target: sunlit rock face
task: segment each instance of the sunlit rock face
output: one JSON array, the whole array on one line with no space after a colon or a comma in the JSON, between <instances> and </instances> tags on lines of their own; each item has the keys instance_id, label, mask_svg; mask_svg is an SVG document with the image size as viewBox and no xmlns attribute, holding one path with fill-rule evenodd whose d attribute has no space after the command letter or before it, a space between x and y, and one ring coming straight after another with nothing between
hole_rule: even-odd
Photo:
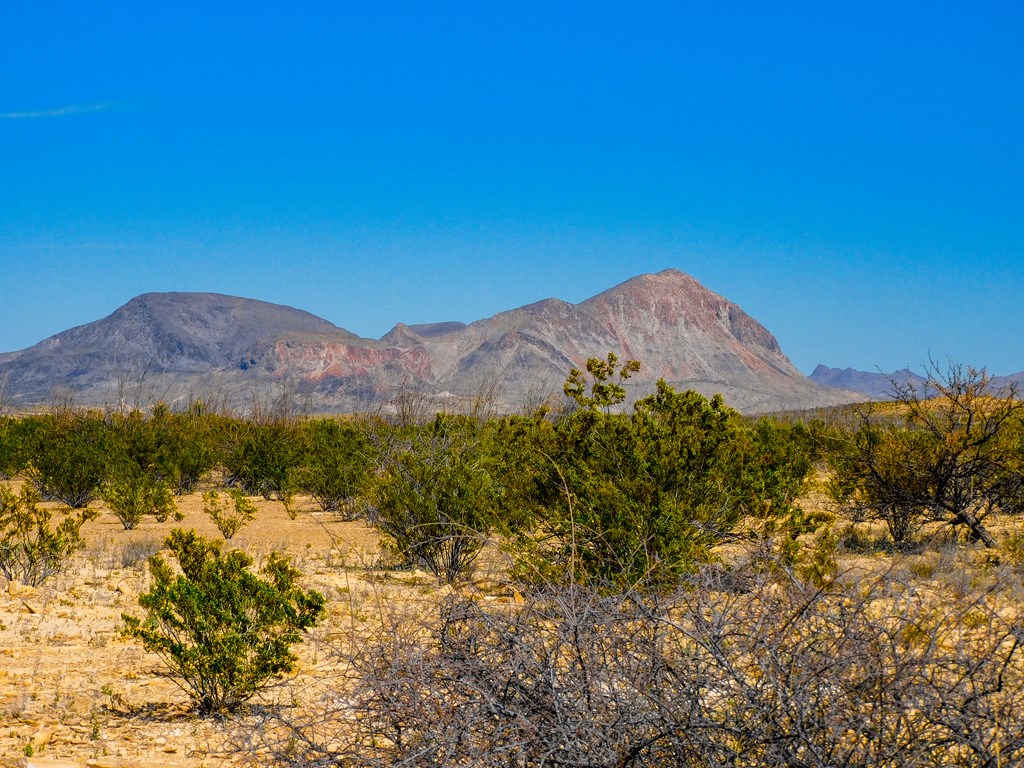
<instances>
[{"instance_id":1,"label":"sunlit rock face","mask_svg":"<svg viewBox=\"0 0 1024 768\"><path fill-rule=\"evenodd\" d=\"M0 374L6 378L8 397L24 406L43 402L57 390L73 393L82 403L144 405L157 400L173 402L201 399L241 404L263 392L288 389L317 411L356 411L384 409L397 398L416 392L431 407L463 409L485 401L494 412L519 411L559 397L569 369L613 351L622 359L640 360L643 368L627 383L630 400L649 394L660 377L678 389L695 389L707 395L721 392L730 405L747 412L813 407L851 400L850 394L819 386L800 374L781 350L773 335L735 304L710 291L681 271L667 270L657 274L641 275L577 304L551 298L471 323L398 324L379 340L364 339L311 314L296 309L243 298L193 293L154 293L137 297L105 319L58 334L29 349L0 356Z\"/></svg>"}]
</instances>

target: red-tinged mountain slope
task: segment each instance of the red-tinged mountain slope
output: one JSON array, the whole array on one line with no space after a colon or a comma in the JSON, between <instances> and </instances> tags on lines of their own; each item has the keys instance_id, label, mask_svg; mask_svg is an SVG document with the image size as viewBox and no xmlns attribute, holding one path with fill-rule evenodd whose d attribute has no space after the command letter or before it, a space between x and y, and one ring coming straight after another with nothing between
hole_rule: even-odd
<instances>
[{"instance_id":1,"label":"red-tinged mountain slope","mask_svg":"<svg viewBox=\"0 0 1024 768\"><path fill-rule=\"evenodd\" d=\"M536 394L559 393L569 367L583 367L588 357L601 356L612 350L622 359L639 359L644 367L631 381L633 396L648 394L659 377L680 389L692 388L709 395L720 391L729 403L747 412L813 406L849 400L846 394L818 387L799 373L781 350L774 336L735 304L710 291L681 271L667 270L657 274L641 275L576 305L551 299L499 314L440 337L422 338L399 326L381 340L403 346L414 345L429 349L434 377L446 391L467 395L488 390L492 382L505 401L512 404L528 390Z\"/></svg>"},{"instance_id":2,"label":"red-tinged mountain slope","mask_svg":"<svg viewBox=\"0 0 1024 768\"><path fill-rule=\"evenodd\" d=\"M431 407L462 409L483 398L500 411L518 410L557 397L570 368L613 351L622 359L638 359L644 367L630 382L630 399L648 394L659 377L680 389L692 388L708 395L721 392L732 406L747 412L813 407L852 400L851 394L819 386L800 374L780 349L773 335L737 306L676 269L640 276L577 304L549 299L468 324L452 322L396 327L379 340L364 339L305 312L264 302L207 294L147 294L133 300L106 319L59 334L29 349L1 357L0 372L22 404L43 401L54 388L72 391L81 402L144 404L155 399L213 398L243 404L259 390L290 387L318 411L349 411L387 408L395 399L414 392Z\"/></svg>"}]
</instances>

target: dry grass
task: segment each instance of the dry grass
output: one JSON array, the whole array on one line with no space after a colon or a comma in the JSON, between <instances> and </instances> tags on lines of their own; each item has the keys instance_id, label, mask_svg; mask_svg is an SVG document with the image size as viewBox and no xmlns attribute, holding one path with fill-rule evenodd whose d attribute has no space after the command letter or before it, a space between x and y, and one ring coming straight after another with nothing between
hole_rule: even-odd
<instances>
[{"instance_id":1,"label":"dry grass","mask_svg":"<svg viewBox=\"0 0 1024 768\"><path fill-rule=\"evenodd\" d=\"M137 612L137 596L147 588L146 558L161 548L164 537L175 527L194 528L205 537L219 537L198 493L177 499L184 521L159 523L150 517L132 531L125 531L115 517L96 502L99 515L82 529L89 545L76 556L70 568L34 591L2 590L0 600L0 755L22 756L29 744L37 757L82 761L95 758L147 761L190 768L259 762L254 741L239 742L239 730L193 716L186 696L160 674L160 661L120 635L122 612ZM287 550L305 576L305 586L320 590L328 598L328 618L298 650L301 660L298 676L255 702L252 717L287 708L299 718L330 696L340 697L353 682L347 660L364 641L400 627L411 634L436 612L451 588L441 588L426 572L392 569L373 529L322 511L311 499L298 499L294 520L281 502L256 499L257 520L240 531L228 546L245 549L259 561L273 550ZM1023 595L1017 570L1024 561L1024 530L1015 519L993 520L992 530L1004 545L998 554L944 539L942 530L929 530L921 548L895 556L885 547L883 533L877 526L861 525L848 529L839 543L840 568L846 581L866 583L888 573L895 583L913 585L915 599L936 609L1002 585L986 598L999 616L1016 618ZM523 598L506 582L507 560L495 546L486 547L471 581L458 589L483 605L514 605ZM888 605L877 601L877 610L891 609L907 595L893 594ZM743 555L736 547L721 552L729 560Z\"/></svg>"}]
</instances>

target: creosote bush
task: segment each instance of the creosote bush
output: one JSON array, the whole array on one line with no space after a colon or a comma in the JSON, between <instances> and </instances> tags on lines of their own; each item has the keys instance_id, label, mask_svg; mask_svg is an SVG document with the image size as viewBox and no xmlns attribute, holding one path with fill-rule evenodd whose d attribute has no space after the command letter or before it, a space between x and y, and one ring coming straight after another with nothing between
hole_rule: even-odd
<instances>
[{"instance_id":1,"label":"creosote bush","mask_svg":"<svg viewBox=\"0 0 1024 768\"><path fill-rule=\"evenodd\" d=\"M741 524L753 520L762 534L789 538L813 531L819 522L803 515L794 502L812 465L809 444L799 438L798 430L766 422L747 429L719 395L709 399L694 391L678 392L660 379L653 394L636 401L630 413L615 413L627 396L621 382L638 369L634 361L626 361L621 368L613 354L606 361L591 359L586 367L593 380L589 385L584 373L574 369L564 388L579 408L553 421L544 414L506 419L497 427L505 501L531 510L530 525L517 527L519 571L526 578L535 573L541 581L565 578L670 589L702 563L714 559L713 547L736 537Z\"/></svg>"},{"instance_id":2,"label":"creosote bush","mask_svg":"<svg viewBox=\"0 0 1024 768\"><path fill-rule=\"evenodd\" d=\"M146 515L153 515L160 523L172 517L179 521L184 518L175 504L173 491L169 483L156 480L153 476L137 471L122 472L101 487L101 498L118 519L125 530L131 530L137 527Z\"/></svg>"},{"instance_id":3,"label":"creosote bush","mask_svg":"<svg viewBox=\"0 0 1024 768\"><path fill-rule=\"evenodd\" d=\"M114 449L121 464L127 464L152 476L156 481L169 485L177 495L194 491L201 477L213 468L217 459L216 437L220 420L205 413L202 403L195 403L186 411L174 414L165 403L157 402L148 418L138 410L125 414L111 414L110 421Z\"/></svg>"},{"instance_id":4,"label":"creosote bush","mask_svg":"<svg viewBox=\"0 0 1024 768\"><path fill-rule=\"evenodd\" d=\"M427 569L443 582L454 583L471 567L496 523L497 486L488 468L477 423L473 419L438 415L433 423L423 428L406 449L396 451L384 460L382 469L370 489L371 508L369 520L385 537L386 545L407 563Z\"/></svg>"},{"instance_id":5,"label":"creosote bush","mask_svg":"<svg viewBox=\"0 0 1024 768\"><path fill-rule=\"evenodd\" d=\"M237 484L246 494L261 495L266 499L281 498L289 491L289 477L293 476L300 460L296 426L288 420L279 419L266 422L230 421L224 432L226 447L222 457L231 484Z\"/></svg>"},{"instance_id":6,"label":"creosote bush","mask_svg":"<svg viewBox=\"0 0 1024 768\"><path fill-rule=\"evenodd\" d=\"M97 491L107 477L110 464L110 431L101 414L85 411L62 410L56 413L35 417L25 425L23 447L28 458L27 475L44 499L59 501L73 508L84 508L96 495Z\"/></svg>"},{"instance_id":7,"label":"creosote bush","mask_svg":"<svg viewBox=\"0 0 1024 768\"><path fill-rule=\"evenodd\" d=\"M240 489L228 489L227 498L223 499L217 491L208 491L203 494L204 512L210 517L225 540L229 540L243 527L255 519L257 508L244 494Z\"/></svg>"},{"instance_id":8,"label":"creosote bush","mask_svg":"<svg viewBox=\"0 0 1024 768\"><path fill-rule=\"evenodd\" d=\"M147 611L144 620L124 613L125 635L139 639L147 650L160 656L168 668L166 674L190 696L201 714L230 713L272 682L293 671L297 659L290 646L301 641L303 631L317 624L324 612L325 599L319 592L302 590L297 584L300 574L284 557L272 552L259 577L251 571L252 558L238 549L223 553L219 542L210 542L192 531L174 530L165 543L178 560L182 573L178 573L157 554L148 559L154 586L139 597L139 605Z\"/></svg>"},{"instance_id":9,"label":"creosote bush","mask_svg":"<svg viewBox=\"0 0 1024 768\"><path fill-rule=\"evenodd\" d=\"M364 491L369 480L374 457L373 447L366 433L366 426L360 422L344 422L333 419L315 419L302 424L298 430L299 459L289 476L289 484L297 491L311 495L324 512L341 512L346 519L353 519L355 511L354 499Z\"/></svg>"},{"instance_id":10,"label":"creosote bush","mask_svg":"<svg viewBox=\"0 0 1024 768\"><path fill-rule=\"evenodd\" d=\"M40 494L27 483L17 495L8 485L0 485L0 572L9 579L36 586L50 576L60 572L72 555L85 545L80 532L82 524L96 514L88 510L77 513L65 512L63 518L56 526L52 525L53 511L40 506Z\"/></svg>"}]
</instances>

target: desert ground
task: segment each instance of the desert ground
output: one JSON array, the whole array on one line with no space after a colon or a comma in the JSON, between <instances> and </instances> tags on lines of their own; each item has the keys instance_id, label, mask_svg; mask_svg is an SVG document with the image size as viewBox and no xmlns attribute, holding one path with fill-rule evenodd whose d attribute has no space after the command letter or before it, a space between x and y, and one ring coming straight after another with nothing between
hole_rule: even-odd
<instances>
[{"instance_id":1,"label":"desert ground","mask_svg":"<svg viewBox=\"0 0 1024 768\"><path fill-rule=\"evenodd\" d=\"M322 511L311 499L299 498L293 519L281 502L253 498L259 514L227 544L245 550L260 563L272 551L286 551L303 574L303 587L317 589L327 598L327 616L295 650L301 660L296 674L259 695L237 716L225 718L197 716L187 695L163 674L164 663L134 640L122 636L122 613L143 614L136 599L149 585L147 561L174 527L194 528L206 538L220 539L198 493L176 499L185 520L160 522L149 516L135 530L125 531L115 516L98 501L91 503L99 514L83 528L87 544L66 569L34 589L14 583L2 584L0 598L0 765L110 768L211 767L265 764L268 744L281 746L270 726L274 712L303 712L303 702L317 702L327 686L343 687L344 671L331 649L355 643L387 625L395 610L428 613L451 588L438 586L430 573L396 569L372 528ZM978 549L928 546L902 560L897 566L940 592L953 588L970 591L976 568L990 554ZM460 586L479 600L513 604L520 596L502 581L502 561L486 549L470 582ZM881 551L842 554L841 568L865 573L894 567L891 557ZM805 504L822 504L820 496L803 500Z\"/></svg>"},{"instance_id":2,"label":"desert ground","mask_svg":"<svg viewBox=\"0 0 1024 768\"><path fill-rule=\"evenodd\" d=\"M82 529L88 543L64 572L53 576L36 589L5 583L0 596L0 756L9 765L133 768L223 766L259 763L258 748L239 723L195 716L187 695L161 674L162 661L133 640L121 637L122 612L142 613L136 598L148 585L147 559L174 527L194 528L207 538L221 538L203 511L200 493L177 499L185 521L160 523L151 517L129 532L99 501L92 504L101 514ZM376 534L361 523L340 521L337 515L322 513L314 502L299 500L296 519L290 518L281 502L253 499L259 509L257 520L234 536L228 546L242 548L259 560L272 550L287 551L305 576L304 587L318 589L328 600L328 616L297 651L301 659L298 675L262 695L255 706L270 706L331 677L330 663L322 650L357 621L372 621L364 607L432 600L440 590L429 573L389 570L382 566Z\"/></svg>"}]
</instances>

